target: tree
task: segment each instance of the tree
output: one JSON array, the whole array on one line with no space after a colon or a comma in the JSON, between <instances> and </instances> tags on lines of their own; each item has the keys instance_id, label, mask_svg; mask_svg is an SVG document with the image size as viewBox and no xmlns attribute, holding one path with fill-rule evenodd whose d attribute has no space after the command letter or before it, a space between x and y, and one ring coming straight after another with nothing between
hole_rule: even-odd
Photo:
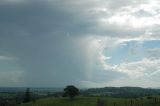
<instances>
[{"instance_id":1,"label":"tree","mask_svg":"<svg viewBox=\"0 0 160 106\"><path fill-rule=\"evenodd\" d=\"M79 94L79 89L72 85L67 86L64 90L64 95L71 97L69 98L72 99Z\"/></svg>"},{"instance_id":2,"label":"tree","mask_svg":"<svg viewBox=\"0 0 160 106\"><path fill-rule=\"evenodd\" d=\"M28 102L31 101L31 95L30 88L27 88L25 92L25 95L24 102Z\"/></svg>"}]
</instances>

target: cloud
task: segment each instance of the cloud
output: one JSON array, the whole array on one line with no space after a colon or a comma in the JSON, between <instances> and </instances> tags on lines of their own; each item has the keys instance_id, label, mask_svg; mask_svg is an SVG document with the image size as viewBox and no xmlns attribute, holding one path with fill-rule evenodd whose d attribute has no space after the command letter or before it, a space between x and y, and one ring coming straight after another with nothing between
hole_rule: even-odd
<instances>
[{"instance_id":1,"label":"cloud","mask_svg":"<svg viewBox=\"0 0 160 106\"><path fill-rule=\"evenodd\" d=\"M103 80L99 85L103 86L104 84L110 86L121 86L124 84L128 86L138 86L140 85L146 87L152 86L156 87L158 86L154 85L158 80L159 82L159 78L158 77L160 72L159 68L160 70L159 63L160 65L159 54L159 48L154 48L147 50L147 57L140 57L143 59L139 59L135 61L123 61L118 64L108 64L108 62L106 61L112 61L110 60L105 60L106 56L102 53L101 52L100 58L99 60L102 65L103 69L104 69L104 73L108 73L107 74L110 75L112 80L106 80L108 81ZM146 83L147 81L151 82L151 83L150 85ZM142 82L138 83L137 83L135 82L139 80ZM116 73L118 77L113 77L112 75L116 76ZM137 47L134 47L132 48L137 49ZM144 45L143 43L139 45ZM137 53L137 51L135 51L133 52ZM111 76L109 73L112 73ZM119 83L119 84L117 83L118 81ZM130 52L129 50L128 52ZM102 57L104 58L101 58Z\"/></svg>"},{"instance_id":2,"label":"cloud","mask_svg":"<svg viewBox=\"0 0 160 106\"><path fill-rule=\"evenodd\" d=\"M128 73L129 76L134 78L135 77L139 77L137 78L141 77L144 77L149 75L157 71L159 71L159 68L157 67L160 62L158 61L160 60L155 60L153 61L148 59L144 59L142 60L137 62L123 63L119 66L119 69L120 71Z\"/></svg>"},{"instance_id":3,"label":"cloud","mask_svg":"<svg viewBox=\"0 0 160 106\"><path fill-rule=\"evenodd\" d=\"M129 62L119 63L121 64L114 66L116 65L106 65L105 70L108 71L106 70L111 71L125 73L129 78L137 80L136 79L153 79L155 78L154 76L156 72L158 75L156 76L160 75L158 74L160 72L159 68L160 70L160 67L158 65L160 64L160 60L158 60L160 59L156 60L145 59L147 58L144 59L140 61L133 62Z\"/></svg>"},{"instance_id":4,"label":"cloud","mask_svg":"<svg viewBox=\"0 0 160 106\"><path fill-rule=\"evenodd\" d=\"M148 2L146 3L145 1L141 2L137 1L135 3L129 1L118 3L117 7L117 1L106 1L102 0L98 1L96 0L91 2L90 0L82 1L76 2L72 0L69 2L53 0L51 1L31 1L14 5L1 2L2 7L0 8L10 7L4 10L9 14L14 12L17 13L7 18L10 22L6 20L5 14L3 19L4 19L2 24L4 29L3 33L9 33L9 35L15 33L10 31L16 31L15 27L20 31L15 35L43 35L43 34L47 35L54 34L63 35L68 33L72 36L94 35L98 35L125 38L135 38L146 35L146 31L148 31L148 28L142 26L146 26L150 27L152 25L157 25L159 20L157 10L158 7L154 4L156 3ZM152 4L147 12L151 9L151 11L156 12L154 16L146 17L136 17L134 13L144 8L143 4L144 5L150 6L148 5ZM120 9L114 11L111 9L115 6ZM13 29L15 30L5 31L9 27ZM130 5L127 8L126 5ZM3 25L4 21L6 25ZM150 32L152 30L149 28ZM21 11L25 11L25 13Z\"/></svg>"},{"instance_id":5,"label":"cloud","mask_svg":"<svg viewBox=\"0 0 160 106\"><path fill-rule=\"evenodd\" d=\"M159 64L158 55L158 50L147 50L148 54L143 60L135 61L130 61L129 63L123 62L115 65L105 64L109 61L112 61L113 57L104 53L106 50L113 51L124 44L124 48L128 46L128 42L139 42L130 46L129 53L133 55L137 53L139 49L145 49L142 46L144 42L149 41L160 40L159 31L159 4L158 0L133 0L135 1L127 0L87 0L76 1L74 0L65 1L55 0L33 0L35 1L27 0L20 1L18 0L4 0L0 2L0 8L2 17L0 17L0 55L0 60L11 60L16 58L12 63L18 64L20 68L23 72L20 75L20 79L25 79L22 85L35 86L63 86L70 83L79 85L78 82L91 83L96 86L98 82L104 85L116 80L131 77L135 78L145 77L150 73L158 73L159 68L154 68ZM12 79L8 79L11 81L6 82L10 86ZM18 76L14 75L13 79ZM11 74L3 74L5 76ZM152 60L153 57L157 59ZM150 63L150 66L146 65ZM14 69L11 73L15 71Z\"/></svg>"},{"instance_id":6,"label":"cloud","mask_svg":"<svg viewBox=\"0 0 160 106\"><path fill-rule=\"evenodd\" d=\"M0 56L0 60L13 60L14 58L6 56Z\"/></svg>"}]
</instances>

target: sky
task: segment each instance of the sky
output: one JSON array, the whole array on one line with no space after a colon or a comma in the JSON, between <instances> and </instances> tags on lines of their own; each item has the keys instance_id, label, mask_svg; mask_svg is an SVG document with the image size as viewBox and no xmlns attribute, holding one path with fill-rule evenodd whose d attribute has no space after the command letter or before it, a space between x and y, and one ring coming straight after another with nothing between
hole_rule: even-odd
<instances>
[{"instance_id":1,"label":"sky","mask_svg":"<svg viewBox=\"0 0 160 106\"><path fill-rule=\"evenodd\" d=\"M62 87L72 84L82 88L97 87L116 86L114 87L125 86L152 87L160 87L159 83L160 79L160 5L160 0L78 0L80 1L74 0L1 0L0 3L0 76L0 86L19 87Z\"/></svg>"}]
</instances>

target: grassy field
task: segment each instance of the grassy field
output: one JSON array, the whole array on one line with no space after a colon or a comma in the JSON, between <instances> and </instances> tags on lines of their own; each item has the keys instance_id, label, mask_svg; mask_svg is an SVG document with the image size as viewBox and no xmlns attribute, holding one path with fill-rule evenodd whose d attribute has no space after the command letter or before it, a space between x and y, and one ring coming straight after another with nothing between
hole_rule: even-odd
<instances>
[{"instance_id":1,"label":"grassy field","mask_svg":"<svg viewBox=\"0 0 160 106\"><path fill-rule=\"evenodd\" d=\"M119 98L103 97L78 97L73 100L69 100L68 98L64 98L60 97L58 98L50 97L52 98L47 98L38 100L36 101L23 104L17 106L97 106L97 100L99 99L104 102L104 106L155 106L160 106L160 97L156 97L156 103L155 101L155 97L148 99L147 97L135 99L129 99ZM132 101L132 105L131 105L131 101Z\"/></svg>"}]
</instances>

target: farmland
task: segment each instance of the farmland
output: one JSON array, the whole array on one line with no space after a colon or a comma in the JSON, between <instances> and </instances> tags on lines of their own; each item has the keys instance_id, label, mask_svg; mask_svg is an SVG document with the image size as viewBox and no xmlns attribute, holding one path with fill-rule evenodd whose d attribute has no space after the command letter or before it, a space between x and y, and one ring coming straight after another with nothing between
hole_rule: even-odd
<instances>
[{"instance_id":1,"label":"farmland","mask_svg":"<svg viewBox=\"0 0 160 106\"><path fill-rule=\"evenodd\" d=\"M53 97L42 99L40 99L36 101L34 101L27 103L19 105L17 106L97 106L97 100L101 100L103 102L103 106L160 106L160 97L158 96L147 97L137 98L133 98L135 99L131 98L127 99L128 98L119 98L107 97L97 96L93 97L95 96L89 97L84 96L80 96L76 98L73 100L68 99L70 98L63 97L59 97L57 98Z\"/></svg>"}]
</instances>

